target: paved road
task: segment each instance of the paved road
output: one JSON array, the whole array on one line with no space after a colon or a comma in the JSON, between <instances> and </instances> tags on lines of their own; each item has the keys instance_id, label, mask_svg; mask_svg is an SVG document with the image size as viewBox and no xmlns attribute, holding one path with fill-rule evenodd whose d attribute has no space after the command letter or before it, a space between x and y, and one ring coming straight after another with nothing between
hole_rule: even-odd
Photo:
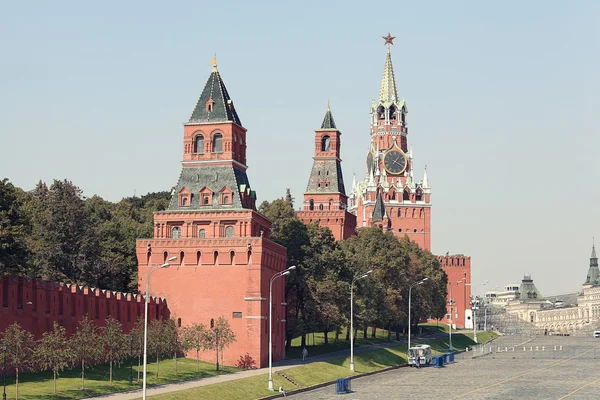
<instances>
[{"instance_id":1,"label":"paved road","mask_svg":"<svg viewBox=\"0 0 600 400\"><path fill-rule=\"evenodd\" d=\"M504 351L505 347L517 344L512 337L503 337L494 342L494 346L487 346L486 352L492 349L493 353L471 359L474 353L459 355L457 362L442 368L429 367L420 369L404 368L366 377L353 379L352 384L353 393L336 396L334 385L308 392L288 396L290 400L318 399L352 400L412 399L480 400L487 399L513 400L518 399L533 399L537 400L552 399L584 400L600 398L600 339L568 337L543 337L535 338L526 344ZM498 345L502 351L498 353Z\"/></svg>"}]
</instances>

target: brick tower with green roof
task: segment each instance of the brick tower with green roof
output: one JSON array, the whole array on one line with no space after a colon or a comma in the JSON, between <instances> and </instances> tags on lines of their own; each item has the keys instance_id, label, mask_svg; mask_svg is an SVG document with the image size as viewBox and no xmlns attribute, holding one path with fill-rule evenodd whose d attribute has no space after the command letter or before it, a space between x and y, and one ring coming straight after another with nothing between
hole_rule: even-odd
<instances>
[{"instance_id":1,"label":"brick tower with green roof","mask_svg":"<svg viewBox=\"0 0 600 400\"><path fill-rule=\"evenodd\" d=\"M317 221L320 226L328 227L332 232L336 240L345 239L355 234L356 222L356 217L347 211L347 196L345 190L340 158L341 142L341 133L337 128L329 105L320 128L315 131L313 165L304 197L303 209L297 212L297 216L306 224Z\"/></svg>"},{"instance_id":2,"label":"brick tower with green roof","mask_svg":"<svg viewBox=\"0 0 600 400\"><path fill-rule=\"evenodd\" d=\"M256 212L256 193L251 187L246 171L247 131L242 125L236 109L214 61L213 68L188 122L184 124L182 169L177 184L174 188L168 209L154 214L154 238L137 240L138 276L138 290L144 293L148 273L151 268L169 262L170 268L156 269L149 281L150 295L165 298L171 315L181 327L199 323L209 326L221 317L227 319L236 336L236 340L225 352L223 363L232 365L247 353L261 366L268 364L269 279L287 267L286 249L270 240L271 222ZM273 285L273 359L278 360L285 358L285 310L284 279L279 279ZM214 352L202 353L202 359L214 361Z\"/></svg>"}]
</instances>

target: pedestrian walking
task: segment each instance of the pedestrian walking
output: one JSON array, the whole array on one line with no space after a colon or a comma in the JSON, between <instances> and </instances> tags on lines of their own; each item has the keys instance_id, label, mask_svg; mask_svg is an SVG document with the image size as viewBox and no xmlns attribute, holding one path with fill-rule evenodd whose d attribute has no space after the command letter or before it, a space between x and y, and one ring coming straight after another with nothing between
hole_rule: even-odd
<instances>
[{"instance_id":1,"label":"pedestrian walking","mask_svg":"<svg viewBox=\"0 0 600 400\"><path fill-rule=\"evenodd\" d=\"M306 359L308 355L308 350L304 347L302 351L302 361L306 361Z\"/></svg>"},{"instance_id":2,"label":"pedestrian walking","mask_svg":"<svg viewBox=\"0 0 600 400\"><path fill-rule=\"evenodd\" d=\"M414 365L415 367L420 369L420 357L417 355L415 358Z\"/></svg>"}]
</instances>

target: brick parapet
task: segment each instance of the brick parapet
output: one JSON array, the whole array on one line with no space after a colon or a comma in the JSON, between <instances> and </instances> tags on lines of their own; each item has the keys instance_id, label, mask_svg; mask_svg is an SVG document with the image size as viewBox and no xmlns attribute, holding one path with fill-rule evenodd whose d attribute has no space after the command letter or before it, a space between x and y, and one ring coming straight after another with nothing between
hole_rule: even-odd
<instances>
[{"instance_id":1,"label":"brick parapet","mask_svg":"<svg viewBox=\"0 0 600 400\"><path fill-rule=\"evenodd\" d=\"M144 316L144 305L142 295L130 293L123 293L73 284L61 283L3 275L0 279L0 297L2 304L0 311L0 333L15 321L29 331L37 338L41 337L42 333L51 329L55 320L65 327L69 335L75 332L78 323L86 314L99 325L103 325L109 315L123 323L123 332L129 332L138 318ZM161 298L150 297L149 319L157 319L168 318L170 314L165 300Z\"/></svg>"}]
</instances>

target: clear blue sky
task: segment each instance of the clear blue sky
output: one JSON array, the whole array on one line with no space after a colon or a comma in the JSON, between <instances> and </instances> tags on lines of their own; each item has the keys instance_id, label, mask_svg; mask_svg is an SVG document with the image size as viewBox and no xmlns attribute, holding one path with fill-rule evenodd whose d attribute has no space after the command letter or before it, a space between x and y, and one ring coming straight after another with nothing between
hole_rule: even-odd
<instances>
[{"instance_id":1,"label":"clear blue sky","mask_svg":"<svg viewBox=\"0 0 600 400\"><path fill-rule=\"evenodd\" d=\"M487 288L519 281L524 273L531 274L542 293L552 294L579 289L586 276L593 235L600 237L600 201L598 112L600 108L599 3L582 1L426 2L304 1L295 3L256 1L190 1L16 2L0 3L0 147L0 175L28 190L40 179L69 178L89 196L96 194L113 201L129 195L170 189L177 181L182 153L182 123L188 119L211 70L209 60L216 51L220 71L248 134L248 174L261 202L283 196L288 186L299 205L311 170L314 129L319 127L329 99L337 126L342 132L342 158L347 188L354 173L363 178L369 137L369 104L378 94L385 54L382 36L390 32L397 37L392 53L399 93L408 103L409 142L413 147L418 176L427 163L433 194L432 244L434 253L464 253L473 256L473 283L490 280Z\"/></svg>"}]
</instances>

